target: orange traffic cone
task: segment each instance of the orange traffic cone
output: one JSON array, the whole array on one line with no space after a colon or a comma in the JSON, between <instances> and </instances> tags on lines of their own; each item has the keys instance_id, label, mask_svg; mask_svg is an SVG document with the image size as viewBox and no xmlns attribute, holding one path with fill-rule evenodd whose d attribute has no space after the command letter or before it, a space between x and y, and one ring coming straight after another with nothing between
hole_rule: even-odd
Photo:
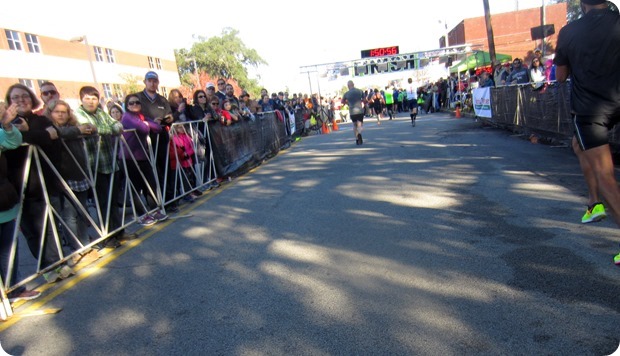
<instances>
[{"instance_id":1,"label":"orange traffic cone","mask_svg":"<svg viewBox=\"0 0 620 356\"><path fill-rule=\"evenodd\" d=\"M334 131L338 131L339 129L339 128L337 124L337 120L334 119L333 121L332 130Z\"/></svg>"},{"instance_id":2,"label":"orange traffic cone","mask_svg":"<svg viewBox=\"0 0 620 356\"><path fill-rule=\"evenodd\" d=\"M322 133L325 134L329 133L329 131L325 122L324 122L322 126Z\"/></svg>"},{"instance_id":3,"label":"orange traffic cone","mask_svg":"<svg viewBox=\"0 0 620 356\"><path fill-rule=\"evenodd\" d=\"M457 106L456 109L455 117L457 118L461 118L461 113L460 106Z\"/></svg>"}]
</instances>

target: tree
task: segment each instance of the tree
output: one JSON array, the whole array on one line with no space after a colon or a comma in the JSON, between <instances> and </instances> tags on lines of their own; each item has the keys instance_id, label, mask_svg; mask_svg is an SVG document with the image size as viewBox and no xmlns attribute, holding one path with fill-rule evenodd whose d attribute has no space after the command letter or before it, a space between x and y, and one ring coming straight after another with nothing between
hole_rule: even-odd
<instances>
[{"instance_id":1,"label":"tree","mask_svg":"<svg viewBox=\"0 0 620 356\"><path fill-rule=\"evenodd\" d=\"M182 84L193 88L198 80L197 75L205 72L209 77L222 78L229 80L233 80L240 86L255 96L260 92L260 86L257 80L248 78L248 72L247 67L253 66L266 65L266 61L259 56L256 50L248 48L237 36L240 31L230 28L222 29L222 35L208 38L198 35L198 41L194 43L190 50L184 49L175 50L175 55Z\"/></svg>"},{"instance_id":2,"label":"tree","mask_svg":"<svg viewBox=\"0 0 620 356\"><path fill-rule=\"evenodd\" d=\"M125 83L121 86L124 94L126 95L132 93L136 93L142 91L144 87L143 78L137 75L130 74L126 73L118 74Z\"/></svg>"},{"instance_id":3,"label":"tree","mask_svg":"<svg viewBox=\"0 0 620 356\"><path fill-rule=\"evenodd\" d=\"M567 3L567 22L569 23L581 17L582 15L581 7L580 6L581 0L553 0L553 3ZM618 12L618 7L612 2L608 1L607 3L609 7L612 11Z\"/></svg>"}]
</instances>

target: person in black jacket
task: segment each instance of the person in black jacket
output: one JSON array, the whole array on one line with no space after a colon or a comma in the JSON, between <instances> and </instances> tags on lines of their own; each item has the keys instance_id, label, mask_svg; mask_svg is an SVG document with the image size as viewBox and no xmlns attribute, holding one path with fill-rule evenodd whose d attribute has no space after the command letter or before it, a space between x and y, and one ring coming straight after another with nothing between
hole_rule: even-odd
<instances>
[{"instance_id":1,"label":"person in black jacket","mask_svg":"<svg viewBox=\"0 0 620 356\"><path fill-rule=\"evenodd\" d=\"M18 105L14 104L7 108L3 103L0 107L0 180L0 269L1 279L6 290L21 280L18 271L19 261L19 253L15 253L12 257L12 251L17 251L17 248L13 249L13 242L15 234L16 224L16 218L19 208L19 197L17 191L14 186L7 177L8 171L5 151L15 149L21 145L22 141L22 134L10 123L16 117ZM29 300L39 297L41 293L34 290L27 290L25 286L21 286L14 289L7 294L11 303L21 300Z\"/></svg>"},{"instance_id":2,"label":"person in black jacket","mask_svg":"<svg viewBox=\"0 0 620 356\"><path fill-rule=\"evenodd\" d=\"M22 134L23 141L31 146L22 146L6 153L9 167L9 178L16 188L21 192L24 181L25 168L29 168L28 179L25 183L20 226L22 232L35 259L41 258L38 264L38 270L45 269L60 260L60 252L61 244L54 231L55 227L46 213L47 203L45 197L46 191L52 208L60 212L59 182L50 166L44 158L39 155L43 177L39 176L36 160L31 161L30 167L26 167L27 160L30 150L39 148L53 164L58 164L61 144L58 138L58 133L49 119L43 116L36 115L33 110L41 105L40 101L29 88L21 84L14 84L7 90L6 102L10 104L17 103L17 117L13 122ZM72 269L65 265L59 265L57 268L44 274L45 279L49 282L54 282L68 277L74 273ZM43 251L40 251L41 241L43 237Z\"/></svg>"}]
</instances>

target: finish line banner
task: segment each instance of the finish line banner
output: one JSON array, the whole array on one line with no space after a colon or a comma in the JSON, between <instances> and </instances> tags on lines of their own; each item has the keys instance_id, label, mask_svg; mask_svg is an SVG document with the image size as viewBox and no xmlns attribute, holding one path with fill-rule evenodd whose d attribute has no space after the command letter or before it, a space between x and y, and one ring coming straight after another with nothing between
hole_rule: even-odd
<instances>
[{"instance_id":1,"label":"finish line banner","mask_svg":"<svg viewBox=\"0 0 620 356\"><path fill-rule=\"evenodd\" d=\"M484 88L479 88L473 89L473 101L474 109L476 116L488 118L492 118L491 99L490 90L489 86Z\"/></svg>"}]
</instances>

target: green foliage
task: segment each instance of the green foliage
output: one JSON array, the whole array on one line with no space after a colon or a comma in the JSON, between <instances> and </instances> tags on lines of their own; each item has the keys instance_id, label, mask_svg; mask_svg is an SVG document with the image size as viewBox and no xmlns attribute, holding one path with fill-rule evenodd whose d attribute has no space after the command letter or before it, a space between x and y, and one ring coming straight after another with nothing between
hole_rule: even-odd
<instances>
[{"instance_id":1,"label":"green foliage","mask_svg":"<svg viewBox=\"0 0 620 356\"><path fill-rule=\"evenodd\" d=\"M567 3L567 22L571 22L580 18L582 15L581 7L580 6L581 0L552 0L552 3ZM618 12L618 7L612 2L608 0L607 4L612 11Z\"/></svg>"},{"instance_id":2,"label":"green foliage","mask_svg":"<svg viewBox=\"0 0 620 356\"><path fill-rule=\"evenodd\" d=\"M205 73L214 78L223 78L227 80L231 79L236 81L238 85L248 91L254 98L260 91L260 86L257 80L248 78L248 66L257 67L268 63L253 49L247 48L243 42L237 36L239 32L231 28L224 28L220 37L215 36L209 38L198 36L196 41L190 49L181 49L175 50L175 55L182 85L193 88L196 81L196 73Z\"/></svg>"},{"instance_id":3,"label":"green foliage","mask_svg":"<svg viewBox=\"0 0 620 356\"><path fill-rule=\"evenodd\" d=\"M579 18L581 15L580 0L552 0L552 3L567 3L567 22L571 22Z\"/></svg>"},{"instance_id":4,"label":"green foliage","mask_svg":"<svg viewBox=\"0 0 620 356\"><path fill-rule=\"evenodd\" d=\"M126 95L132 93L136 93L142 91L144 87L143 79L141 76L125 73L118 74L125 83L121 86L124 94Z\"/></svg>"}]
</instances>

